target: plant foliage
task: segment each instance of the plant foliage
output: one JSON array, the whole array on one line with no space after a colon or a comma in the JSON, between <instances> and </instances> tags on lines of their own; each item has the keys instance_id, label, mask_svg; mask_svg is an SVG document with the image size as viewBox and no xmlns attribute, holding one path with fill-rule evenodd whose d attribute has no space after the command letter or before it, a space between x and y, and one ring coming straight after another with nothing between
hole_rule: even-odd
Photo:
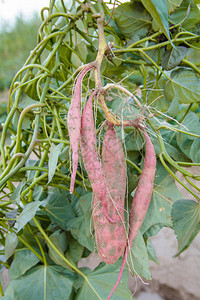
<instances>
[{"instance_id":1,"label":"plant foliage","mask_svg":"<svg viewBox=\"0 0 200 300\"><path fill-rule=\"evenodd\" d=\"M101 262L94 270L79 267L79 262L96 252L93 224L91 220L92 188L80 157L73 195L69 193L71 176L71 155L67 124L67 117L76 77L83 67L100 57L102 44L102 36L105 36L105 45L99 70L102 88L109 84L111 88L104 90L104 99L95 103L95 116L99 150L101 149L104 132L103 123L108 114L122 123L138 117L142 118L155 147L157 158L156 178L151 202L144 222L133 244L127 266L134 277L139 275L147 279L151 278L149 260L158 261L150 238L164 227L173 228L178 240L177 256L187 248L200 230L200 214L198 188L199 175L195 175L186 168L200 165L199 139L200 135L199 121L200 111L200 63L199 58L200 42L199 9L195 0L146 1L134 0L127 3L99 1L61 1L50 0L49 7L42 10L36 45L11 82L7 114L2 125L0 148L1 157L0 168L0 217L2 268L8 268L11 280L4 292L1 286L2 299L16 300L21 299L106 299L117 278L121 263L121 259L111 266ZM127 165L127 183L126 207L130 207L134 190L137 185L144 161L144 140L139 131L132 126L117 128L118 135L123 142ZM85 76L82 83L82 107L91 91L97 86L96 76L92 73ZM126 270L116 292L115 299L130 299L131 293L128 288L128 273ZM191 194L191 199L184 199L175 184L176 180ZM178 170L188 182L184 184L177 176ZM121 90L116 87L117 83L121 84ZM123 91L130 91L129 95Z\"/></svg>"}]
</instances>

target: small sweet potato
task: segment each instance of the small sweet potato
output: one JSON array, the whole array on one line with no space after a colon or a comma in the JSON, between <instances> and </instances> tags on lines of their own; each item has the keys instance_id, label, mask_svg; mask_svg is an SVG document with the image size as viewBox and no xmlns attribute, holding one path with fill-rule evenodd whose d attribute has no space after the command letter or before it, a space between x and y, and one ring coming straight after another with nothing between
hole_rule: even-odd
<instances>
[{"instance_id":1,"label":"small sweet potato","mask_svg":"<svg viewBox=\"0 0 200 300\"><path fill-rule=\"evenodd\" d=\"M68 116L67 123L70 141L71 146L72 150L72 157L73 169L71 178L70 193L74 193L73 192L75 181L76 173L78 165L78 152L80 139L81 121L80 102L81 104L81 88L82 80L85 75L93 66L92 64L86 66L79 76L76 83L73 96L72 98L70 107L68 112Z\"/></svg>"}]
</instances>

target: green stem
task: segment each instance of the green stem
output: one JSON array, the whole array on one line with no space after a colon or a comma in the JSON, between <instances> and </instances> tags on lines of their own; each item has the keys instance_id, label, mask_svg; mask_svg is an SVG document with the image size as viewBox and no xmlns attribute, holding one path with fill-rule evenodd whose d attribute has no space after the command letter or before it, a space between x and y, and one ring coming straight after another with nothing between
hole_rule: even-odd
<instances>
[{"instance_id":1,"label":"green stem","mask_svg":"<svg viewBox=\"0 0 200 300\"><path fill-rule=\"evenodd\" d=\"M2 286L1 279L0 282L0 294L3 298L4 295L4 292Z\"/></svg>"},{"instance_id":2,"label":"green stem","mask_svg":"<svg viewBox=\"0 0 200 300\"><path fill-rule=\"evenodd\" d=\"M51 75L50 71L45 66L38 64L31 64L27 65L21 68L17 73L13 79L13 81L11 85L10 89L13 90L13 86L15 81L17 80L18 76L26 70L29 69L29 70L33 68L37 68L43 70L46 74Z\"/></svg>"},{"instance_id":3,"label":"green stem","mask_svg":"<svg viewBox=\"0 0 200 300\"><path fill-rule=\"evenodd\" d=\"M17 165L15 168L10 171L10 173L3 177L2 175L2 180L0 182L0 188L23 166L29 157L31 153L32 152L36 142L39 129L39 115L37 115L35 120L35 126L33 135L32 140L27 150L22 159Z\"/></svg>"},{"instance_id":4,"label":"green stem","mask_svg":"<svg viewBox=\"0 0 200 300\"><path fill-rule=\"evenodd\" d=\"M141 52L147 59L151 61L151 62L157 69L158 70L169 80L171 81L171 78L159 67L153 59L142 50L140 50L140 54Z\"/></svg>"},{"instance_id":5,"label":"green stem","mask_svg":"<svg viewBox=\"0 0 200 300\"><path fill-rule=\"evenodd\" d=\"M37 236L35 234L34 236L35 238L39 247L43 258L44 264L46 266L47 266L47 262L45 254L41 244Z\"/></svg>"},{"instance_id":6,"label":"green stem","mask_svg":"<svg viewBox=\"0 0 200 300\"><path fill-rule=\"evenodd\" d=\"M22 124L26 114L31 110L38 107L42 107L46 105L43 103L35 103L37 104L33 104L28 106L21 112L18 124L17 131L17 140L15 150L15 154L17 154L20 149L20 145L21 141L20 137L21 133Z\"/></svg>"},{"instance_id":7,"label":"green stem","mask_svg":"<svg viewBox=\"0 0 200 300\"><path fill-rule=\"evenodd\" d=\"M154 194L155 193L165 201L171 205L173 204L173 201L170 200L165 197L161 194L155 189L153 189Z\"/></svg>"},{"instance_id":8,"label":"green stem","mask_svg":"<svg viewBox=\"0 0 200 300\"><path fill-rule=\"evenodd\" d=\"M32 247L32 246L27 243L21 236L18 236L19 241L20 241L30 250L37 256L42 263L44 263L44 261L41 255L37 253L37 251L33 248Z\"/></svg>"},{"instance_id":9,"label":"green stem","mask_svg":"<svg viewBox=\"0 0 200 300\"><path fill-rule=\"evenodd\" d=\"M146 103L146 93L147 79L147 72L145 66L144 68L144 64L142 64L141 67L143 75L143 79L144 81L142 93L143 93L143 105L147 104Z\"/></svg>"},{"instance_id":10,"label":"green stem","mask_svg":"<svg viewBox=\"0 0 200 300\"><path fill-rule=\"evenodd\" d=\"M87 283L98 298L102 300L102 299L98 294L91 284L86 275L83 273L75 266L60 252L47 235L36 218L34 216L33 220L38 229L41 233L43 236L45 240L57 254L64 262L76 272L84 278L84 279Z\"/></svg>"},{"instance_id":11,"label":"green stem","mask_svg":"<svg viewBox=\"0 0 200 300\"><path fill-rule=\"evenodd\" d=\"M157 32L153 34L150 36L144 38L132 44L128 47L128 49L131 48L129 49L133 48L138 45L142 43L145 43L146 41L150 41L154 39L155 37L159 36L162 32L160 31L158 32Z\"/></svg>"},{"instance_id":12,"label":"green stem","mask_svg":"<svg viewBox=\"0 0 200 300\"><path fill-rule=\"evenodd\" d=\"M24 167L19 170L21 172L27 171L30 170L36 170L38 173L43 172L47 172L36 178L35 179L33 183L29 186L21 193L21 197L23 197L32 189L33 189L36 184L40 181L48 177L48 171L50 171L46 168L31 166L27 167ZM67 181L70 182L70 177L66 175L59 172L55 172L55 176L57 176L63 179L63 181ZM80 181L76 179L75 182L80 186L85 187L85 186L82 181ZM88 180L87 182L86 180L85 182L89 184ZM80 176L80 173L79 174Z\"/></svg>"},{"instance_id":13,"label":"green stem","mask_svg":"<svg viewBox=\"0 0 200 300\"><path fill-rule=\"evenodd\" d=\"M3 173L1 177L2 179L0 182L0 188L19 170L25 163L29 157L31 153L32 152L36 142L39 130L39 124L40 118L39 114L37 114L35 120L35 126L33 134L32 140L24 156L21 161L17 164L17 166L10 171L10 173L3 177ZM44 103L44 102L48 88L49 83L51 78L49 76L46 80L43 90L42 95L40 101L40 103Z\"/></svg>"},{"instance_id":14,"label":"green stem","mask_svg":"<svg viewBox=\"0 0 200 300\"><path fill-rule=\"evenodd\" d=\"M189 177L193 178L198 177L187 171L178 165L177 162L172 159L169 155L165 148L164 142L161 134L155 126L149 119L148 122L153 129L156 134L160 145L161 151L163 154L165 158L168 162L169 163L175 168L183 174Z\"/></svg>"},{"instance_id":15,"label":"green stem","mask_svg":"<svg viewBox=\"0 0 200 300\"><path fill-rule=\"evenodd\" d=\"M0 177L0 180L6 175L8 174L11 169L12 169L15 164L16 159L18 159L20 157L24 157L24 154L22 153L18 153L14 155L11 159L7 167L4 171Z\"/></svg>"},{"instance_id":16,"label":"green stem","mask_svg":"<svg viewBox=\"0 0 200 300\"><path fill-rule=\"evenodd\" d=\"M131 47L124 48L120 48L116 50L113 50L113 53L116 54L130 52L147 51L153 50L159 48L161 48L165 46L175 42L179 43L179 42L181 43L188 40L196 39L197 37L198 36L194 37L193 36L191 37L187 37L183 38L173 39L171 41L167 41L150 46L146 47L136 48L129 48Z\"/></svg>"},{"instance_id":17,"label":"green stem","mask_svg":"<svg viewBox=\"0 0 200 300\"><path fill-rule=\"evenodd\" d=\"M185 59L183 59L182 62L183 63L189 66L196 72L199 74L200 74L200 69L191 62Z\"/></svg>"},{"instance_id":18,"label":"green stem","mask_svg":"<svg viewBox=\"0 0 200 300\"><path fill-rule=\"evenodd\" d=\"M187 176L184 176L184 177L191 186L199 192L200 192L200 188L193 183Z\"/></svg>"},{"instance_id":19,"label":"green stem","mask_svg":"<svg viewBox=\"0 0 200 300\"><path fill-rule=\"evenodd\" d=\"M70 145L70 142L67 140L62 140L54 138L50 138L52 139L41 139L43 140L39 139L38 140L39 144L40 142L44 143L48 142L53 143L51 142L57 143L61 143L61 142L67 145Z\"/></svg>"},{"instance_id":20,"label":"green stem","mask_svg":"<svg viewBox=\"0 0 200 300\"><path fill-rule=\"evenodd\" d=\"M192 162L181 162L177 161L177 164L189 166L200 166L200 163Z\"/></svg>"},{"instance_id":21,"label":"green stem","mask_svg":"<svg viewBox=\"0 0 200 300\"><path fill-rule=\"evenodd\" d=\"M64 137L61 126L59 117L58 116L57 108L55 106L53 110L53 111L55 115L56 124L58 129L59 134L62 139L64 139Z\"/></svg>"},{"instance_id":22,"label":"green stem","mask_svg":"<svg viewBox=\"0 0 200 300\"><path fill-rule=\"evenodd\" d=\"M127 164L128 163L132 166L133 166L141 175L142 171L138 166L128 159L126 159Z\"/></svg>"},{"instance_id":23,"label":"green stem","mask_svg":"<svg viewBox=\"0 0 200 300\"><path fill-rule=\"evenodd\" d=\"M33 183L28 186L21 194L21 198L22 198L32 189L33 189L36 184L41 180L47 177L48 175L48 173L44 173L46 174L43 174L35 179ZM39 173L40 172L37 168L37 172ZM20 172L22 168L23 171L23 169L22 167L20 170Z\"/></svg>"},{"instance_id":24,"label":"green stem","mask_svg":"<svg viewBox=\"0 0 200 300\"><path fill-rule=\"evenodd\" d=\"M198 200L198 202L200 201L198 196L189 188L177 177L167 165L164 160L163 158L163 154L161 152L159 156L161 162L170 175L178 182L192 195Z\"/></svg>"}]
</instances>

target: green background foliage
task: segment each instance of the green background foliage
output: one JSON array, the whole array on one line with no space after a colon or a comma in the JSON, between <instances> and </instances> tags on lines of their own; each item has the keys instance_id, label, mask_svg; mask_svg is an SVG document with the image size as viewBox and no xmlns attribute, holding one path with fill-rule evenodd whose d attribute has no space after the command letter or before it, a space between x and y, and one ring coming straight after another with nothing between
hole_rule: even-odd
<instances>
[{"instance_id":1,"label":"green background foliage","mask_svg":"<svg viewBox=\"0 0 200 300\"><path fill-rule=\"evenodd\" d=\"M199 191L198 184L200 177L191 173L187 167L200 165L199 138L200 95L199 84L200 69L199 52L200 48L199 37L199 10L197 1L186 0L160 1L153 0L145 1L134 0L126 3L116 5L114 10L104 2L91 1L91 6L86 9L85 2L72 1L71 5L62 1L51 1L47 19L43 16L41 21L33 20L29 25L17 20L16 29L10 32L2 32L0 52L2 58L0 76L0 89L7 88L12 76L8 105L1 104L0 119L5 123L1 126L0 201L0 216L2 268L8 267L11 280L5 291L1 288L2 299L16 300L29 299L106 299L117 279L121 264L121 258L112 266L101 262L93 271L89 267L79 268L79 261L91 257L96 250L91 208L92 200L92 189L81 158L79 160L74 193L69 193L71 173L71 156L67 125L67 116L78 68L96 59L99 45L99 36L96 19L94 12L104 13L106 22L104 28L107 47L101 66L101 78L103 87L108 83L120 83L135 95L140 107L137 106L133 99L115 88L109 90L105 96L109 110L125 120L141 115L156 150L157 166L153 195L146 217L132 246L127 265L133 276L139 275L149 280L151 276L149 260L158 261L150 239L164 227L173 228L178 242L177 256L187 249L199 231L200 227ZM144 139L139 131L131 127L117 128L118 135L123 143L127 165L127 191L125 207L129 208L143 167L145 151ZM98 144L100 151L105 128L101 127L105 119L104 111L99 104L95 105L95 114ZM128 288L128 273L127 268L114 295L114 299L130 299L131 293ZM95 78L92 74L85 77L82 84L82 107L84 105L90 92L95 86ZM175 185L176 180L189 192L192 199L185 199ZM178 170L187 181L187 185L180 181L176 174ZM18 61L19 65L15 64L16 52L17 48L20 54ZM32 37L37 31L37 38L32 42Z\"/></svg>"}]
</instances>

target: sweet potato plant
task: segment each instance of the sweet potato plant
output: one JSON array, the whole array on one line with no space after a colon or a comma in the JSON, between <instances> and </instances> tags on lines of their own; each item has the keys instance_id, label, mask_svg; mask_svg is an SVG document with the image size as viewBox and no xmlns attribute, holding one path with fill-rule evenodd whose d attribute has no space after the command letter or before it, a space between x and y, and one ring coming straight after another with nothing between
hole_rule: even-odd
<instances>
[{"instance_id":1,"label":"sweet potato plant","mask_svg":"<svg viewBox=\"0 0 200 300\"><path fill-rule=\"evenodd\" d=\"M0 154L0 213L1 271L8 269L10 281L6 288L1 279L0 292L4 300L111 299L130 299L131 295L128 285L128 275L151 280L150 260L158 262L151 240L163 227L172 228L177 238L177 256L187 249L200 230L199 175L194 175L188 167L200 165L200 107L200 12L197 0L133 0L129 2L93 0L79 1L50 0L49 6L42 9L36 45L11 82L6 121L1 125ZM186 200L177 187L177 181L191 196ZM98 256L101 261L94 270L90 268L91 260ZM86 259L88 267L81 267ZM179 179L181 174L185 182Z\"/></svg>"}]
</instances>

